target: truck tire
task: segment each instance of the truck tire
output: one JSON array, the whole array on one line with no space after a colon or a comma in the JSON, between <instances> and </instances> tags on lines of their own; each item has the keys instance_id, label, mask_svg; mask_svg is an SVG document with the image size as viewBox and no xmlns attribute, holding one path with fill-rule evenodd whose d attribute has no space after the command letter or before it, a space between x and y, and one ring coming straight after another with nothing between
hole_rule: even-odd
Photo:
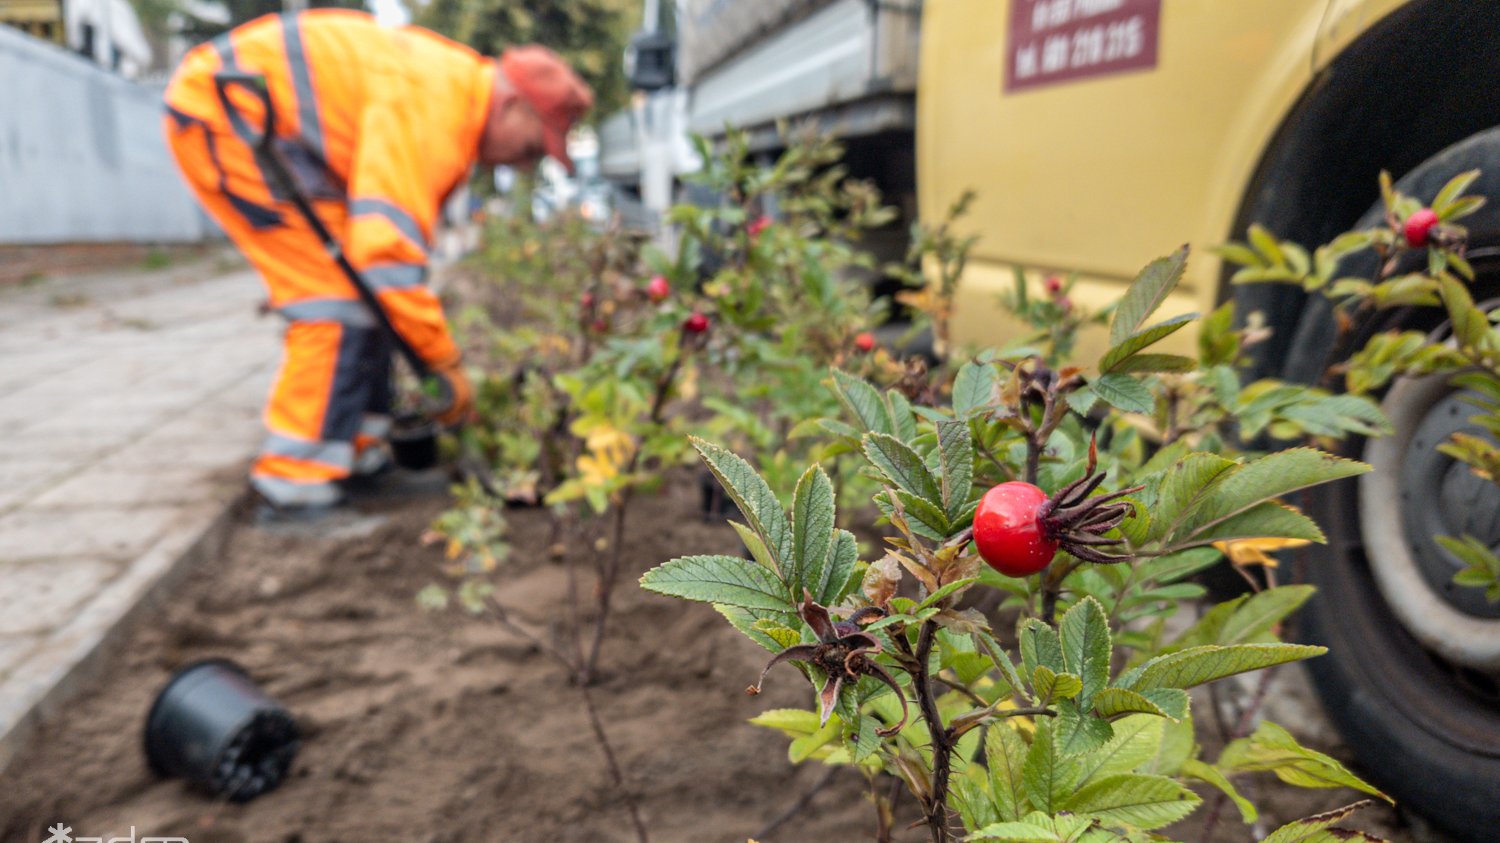
<instances>
[{"instance_id":1,"label":"truck tire","mask_svg":"<svg viewBox=\"0 0 1500 843\"><path fill-rule=\"evenodd\" d=\"M1377 464L1376 472L1307 494L1301 503L1328 533L1329 544L1303 555L1304 577L1319 590L1301 615L1299 638L1329 647L1329 654L1309 662L1310 673L1328 714L1370 779L1403 805L1466 843L1493 841L1500 823L1500 608L1487 605L1478 591L1451 586L1457 563L1432 541L1432 534L1476 533L1494 546L1500 543L1500 489L1433 449L1454 430L1472 427L1460 396L1443 379L1394 383L1382 399L1399 432L1381 440L1352 439L1344 445L1345 454ZM1397 183L1400 191L1429 202L1450 177L1472 168L1484 171L1469 192L1489 197L1489 206L1463 221L1470 230L1470 257L1476 269L1475 300L1483 301L1500 293L1500 130L1481 132L1429 159ZM1436 308L1395 309L1375 316L1340 347L1326 299L1311 300L1296 330L1282 373L1287 381L1322 382L1327 367L1362 346L1369 335L1395 328L1443 332L1442 312ZM1342 266L1340 274L1374 276L1374 256L1364 256L1364 265ZM1383 206L1376 205L1358 222L1358 229L1383 225Z\"/></svg>"}]
</instances>

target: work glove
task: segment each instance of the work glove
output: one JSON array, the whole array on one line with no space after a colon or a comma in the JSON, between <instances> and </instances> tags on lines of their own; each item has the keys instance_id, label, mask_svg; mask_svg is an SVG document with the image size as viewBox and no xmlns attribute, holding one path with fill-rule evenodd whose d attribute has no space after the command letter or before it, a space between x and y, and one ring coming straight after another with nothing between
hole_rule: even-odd
<instances>
[{"instance_id":1,"label":"work glove","mask_svg":"<svg viewBox=\"0 0 1500 843\"><path fill-rule=\"evenodd\" d=\"M434 402L433 419L446 428L456 428L472 420L474 409L474 391L471 382L463 371L459 361L455 360L450 363L434 367L431 371L431 376L438 381L441 388L441 394Z\"/></svg>"}]
</instances>

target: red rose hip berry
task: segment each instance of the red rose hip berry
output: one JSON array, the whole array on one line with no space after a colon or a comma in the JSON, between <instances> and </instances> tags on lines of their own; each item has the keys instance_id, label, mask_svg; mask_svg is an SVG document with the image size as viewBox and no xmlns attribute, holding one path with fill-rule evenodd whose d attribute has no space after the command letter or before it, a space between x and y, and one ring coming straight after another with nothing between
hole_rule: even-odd
<instances>
[{"instance_id":1,"label":"red rose hip berry","mask_svg":"<svg viewBox=\"0 0 1500 843\"><path fill-rule=\"evenodd\" d=\"M1403 226L1403 233L1408 246L1415 248L1425 247L1429 242L1432 229L1438 224L1438 217L1432 209L1423 208L1409 215Z\"/></svg>"},{"instance_id":2,"label":"red rose hip berry","mask_svg":"<svg viewBox=\"0 0 1500 843\"><path fill-rule=\"evenodd\" d=\"M1051 563L1060 543L1050 535L1044 519L1052 507L1045 492L1033 484L1017 481L998 484L985 493L977 507L973 525L973 539L982 558L998 572L1011 577L1025 577L1045 569Z\"/></svg>"},{"instance_id":3,"label":"red rose hip berry","mask_svg":"<svg viewBox=\"0 0 1500 843\"><path fill-rule=\"evenodd\" d=\"M874 335L869 332L860 332L855 336L853 341L856 348L863 353L868 353L874 350L876 343Z\"/></svg>"},{"instance_id":4,"label":"red rose hip berry","mask_svg":"<svg viewBox=\"0 0 1500 843\"><path fill-rule=\"evenodd\" d=\"M651 278L646 289L648 297L652 302L660 302L666 299L670 295L671 289L670 285L665 277L658 275Z\"/></svg>"},{"instance_id":5,"label":"red rose hip berry","mask_svg":"<svg viewBox=\"0 0 1500 843\"><path fill-rule=\"evenodd\" d=\"M700 312L694 312L684 321L682 326L684 331L691 334L702 334L708 330L710 323L708 317L704 314Z\"/></svg>"}]
</instances>

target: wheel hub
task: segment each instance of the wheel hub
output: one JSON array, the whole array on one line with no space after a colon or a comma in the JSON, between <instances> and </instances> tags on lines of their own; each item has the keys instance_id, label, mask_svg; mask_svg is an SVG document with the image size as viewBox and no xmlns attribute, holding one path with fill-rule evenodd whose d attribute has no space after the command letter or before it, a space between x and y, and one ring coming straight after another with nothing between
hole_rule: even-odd
<instances>
[{"instance_id":1,"label":"wheel hub","mask_svg":"<svg viewBox=\"0 0 1500 843\"><path fill-rule=\"evenodd\" d=\"M1463 392L1451 392L1427 410L1403 456L1401 474L1402 510L1405 538L1422 577L1430 589L1452 607L1476 618L1500 618L1500 605L1489 604L1481 589L1457 586L1451 580L1465 564L1435 541L1438 535L1454 536L1471 535L1493 548L1500 546L1500 486L1474 474L1469 466L1436 449L1456 432L1485 437L1484 430L1469 420L1478 411Z\"/></svg>"},{"instance_id":2,"label":"wheel hub","mask_svg":"<svg viewBox=\"0 0 1500 843\"><path fill-rule=\"evenodd\" d=\"M1500 607L1488 604L1481 589L1455 586L1451 579L1464 565L1435 541L1434 536L1471 534L1493 548L1500 544L1500 487L1473 474L1467 466L1436 450L1455 432L1484 433L1468 420L1479 411L1448 384L1446 376L1398 379L1381 404L1394 429L1393 435L1366 440L1363 457L1375 469L1359 479L1360 528L1364 551L1381 594L1403 625L1426 647L1454 664L1487 672L1500 671Z\"/></svg>"}]
</instances>

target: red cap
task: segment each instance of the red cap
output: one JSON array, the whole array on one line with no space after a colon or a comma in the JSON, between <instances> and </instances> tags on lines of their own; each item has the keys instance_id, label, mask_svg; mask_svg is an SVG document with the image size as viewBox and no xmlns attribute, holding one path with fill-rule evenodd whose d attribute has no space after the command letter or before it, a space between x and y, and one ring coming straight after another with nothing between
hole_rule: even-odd
<instances>
[{"instance_id":1,"label":"red cap","mask_svg":"<svg viewBox=\"0 0 1500 843\"><path fill-rule=\"evenodd\" d=\"M520 95L528 102L541 118L544 128L546 152L564 165L571 175L576 168L567 153L567 136L570 129L593 105L593 93L587 84L552 50L538 45L525 45L504 50L499 60L501 70Z\"/></svg>"}]
</instances>

